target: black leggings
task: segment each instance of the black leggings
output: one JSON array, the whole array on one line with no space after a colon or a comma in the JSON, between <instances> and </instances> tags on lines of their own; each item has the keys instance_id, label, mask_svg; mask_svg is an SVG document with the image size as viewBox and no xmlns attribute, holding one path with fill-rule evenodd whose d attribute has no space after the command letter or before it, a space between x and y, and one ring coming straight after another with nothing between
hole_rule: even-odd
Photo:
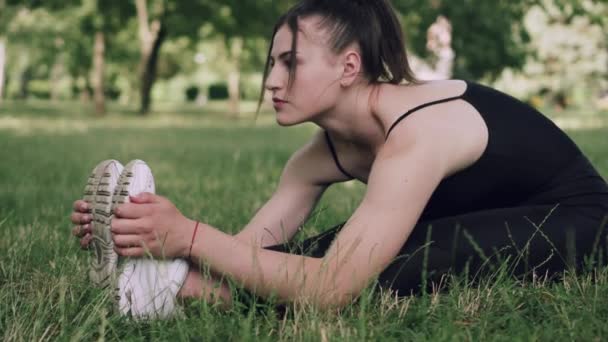
<instances>
[{"instance_id":1,"label":"black leggings","mask_svg":"<svg viewBox=\"0 0 608 342\"><path fill-rule=\"evenodd\" d=\"M377 282L381 287L390 288L402 296L430 290L432 284L437 284L448 274L460 274L464 272L473 280L483 273L496 271L498 265L508 265L508 271L515 276L520 277L534 274L556 276L566 269L580 270L585 266L596 266L605 260L608 243L606 222L608 211L605 207L579 207L563 205L539 205L481 211L457 216L419 222L393 262L380 275ZM291 243L266 247L271 250L320 258L325 254L337 234L344 224L340 224L326 232L297 244Z\"/></svg>"}]
</instances>

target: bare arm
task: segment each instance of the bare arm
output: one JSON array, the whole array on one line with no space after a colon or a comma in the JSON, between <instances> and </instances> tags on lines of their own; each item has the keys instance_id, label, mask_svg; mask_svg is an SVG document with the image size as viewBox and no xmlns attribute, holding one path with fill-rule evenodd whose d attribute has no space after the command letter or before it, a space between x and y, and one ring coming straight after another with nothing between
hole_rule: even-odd
<instances>
[{"instance_id":1,"label":"bare arm","mask_svg":"<svg viewBox=\"0 0 608 342\"><path fill-rule=\"evenodd\" d=\"M260 247L265 247L287 242L292 239L301 225L305 223L323 193L332 183L346 180L335 165L322 133L317 133L309 143L293 154L285 166L277 187L271 198L261 208L244 228L235 237L242 241Z\"/></svg>"},{"instance_id":2,"label":"bare arm","mask_svg":"<svg viewBox=\"0 0 608 342\"><path fill-rule=\"evenodd\" d=\"M229 276L264 298L275 294L280 301L305 301L322 308L346 305L392 260L408 237L416 220L435 187L442 178L443 168L435 153L428 153L429 149L412 147L406 156L379 156L382 160L375 165L369 180L367 192L361 204L331 245L324 258L315 258L278 252L257 248L232 237L211 226L203 224L192 248L192 259L209 265L216 272Z\"/></svg>"}]
</instances>

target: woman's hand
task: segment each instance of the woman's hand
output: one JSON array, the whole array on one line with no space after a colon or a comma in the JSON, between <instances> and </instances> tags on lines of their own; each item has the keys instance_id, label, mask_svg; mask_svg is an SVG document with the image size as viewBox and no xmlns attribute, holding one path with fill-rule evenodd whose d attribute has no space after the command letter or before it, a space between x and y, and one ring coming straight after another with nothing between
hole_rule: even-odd
<instances>
[{"instance_id":1,"label":"woman's hand","mask_svg":"<svg viewBox=\"0 0 608 342\"><path fill-rule=\"evenodd\" d=\"M134 257L140 257L149 253L156 257L173 258L187 256L190 243L190 239L196 222L188 219L166 198L150 193L143 193L137 196L130 196L131 203L122 204L114 209L114 216L111 225L116 252L121 256Z\"/></svg>"},{"instance_id":2,"label":"woman's hand","mask_svg":"<svg viewBox=\"0 0 608 342\"><path fill-rule=\"evenodd\" d=\"M76 237L80 238L80 244L82 249L88 249L90 243L92 239L91 230L91 223L93 219L89 206L84 200L76 200L73 205L73 211L70 218L72 223L75 225L72 230L72 234Z\"/></svg>"}]
</instances>

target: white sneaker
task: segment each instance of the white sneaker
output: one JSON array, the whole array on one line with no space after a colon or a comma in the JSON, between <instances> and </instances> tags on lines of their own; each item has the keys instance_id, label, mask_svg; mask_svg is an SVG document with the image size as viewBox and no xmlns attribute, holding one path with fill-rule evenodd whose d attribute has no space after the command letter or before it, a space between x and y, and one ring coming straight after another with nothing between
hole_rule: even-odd
<instances>
[{"instance_id":1,"label":"white sneaker","mask_svg":"<svg viewBox=\"0 0 608 342\"><path fill-rule=\"evenodd\" d=\"M117 296L119 312L124 315L130 315L136 319L169 318L178 312L177 295L183 284L188 273L189 267L187 262L183 259L167 260L157 260L141 258L139 259L130 259L123 265L122 270L118 278L117 291Z\"/></svg>"},{"instance_id":2,"label":"white sneaker","mask_svg":"<svg viewBox=\"0 0 608 342\"><path fill-rule=\"evenodd\" d=\"M157 260L146 258L125 258L120 261L120 271L116 285L116 298L119 312L137 319L154 318L166 318L175 313L177 308L176 297L184 282L189 270L188 264L184 259L164 260ZM121 174L112 199L114 206L129 202L129 195L136 195L143 192L155 193L155 188L153 175L146 163L140 160L135 160L127 164Z\"/></svg>"},{"instance_id":3,"label":"white sneaker","mask_svg":"<svg viewBox=\"0 0 608 342\"><path fill-rule=\"evenodd\" d=\"M90 260L89 278L96 286L106 287L115 281L114 277L118 258L113 248L114 246L110 229L110 222L112 203L112 198L119 176L123 170L123 165L119 162L115 160L105 160L96 166L89 177L84 193L84 199L90 206L92 212L93 220L91 223L92 239L90 246L93 254Z\"/></svg>"}]
</instances>

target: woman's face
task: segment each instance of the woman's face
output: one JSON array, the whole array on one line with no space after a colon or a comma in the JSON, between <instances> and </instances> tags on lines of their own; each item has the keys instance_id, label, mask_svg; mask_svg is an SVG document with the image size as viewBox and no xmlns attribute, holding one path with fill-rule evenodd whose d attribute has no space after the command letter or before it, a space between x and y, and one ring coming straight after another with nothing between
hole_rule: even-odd
<instances>
[{"instance_id":1,"label":"woman's face","mask_svg":"<svg viewBox=\"0 0 608 342\"><path fill-rule=\"evenodd\" d=\"M288 89L292 40L292 33L287 25L283 25L276 33L270 58L269 72L265 87L271 93L278 123L283 126L288 126L315 119L333 107L340 92L340 80L343 70L339 62L339 57L330 51L325 32L317 28L319 17L299 19L299 26L296 57L297 68L292 87Z\"/></svg>"}]
</instances>

